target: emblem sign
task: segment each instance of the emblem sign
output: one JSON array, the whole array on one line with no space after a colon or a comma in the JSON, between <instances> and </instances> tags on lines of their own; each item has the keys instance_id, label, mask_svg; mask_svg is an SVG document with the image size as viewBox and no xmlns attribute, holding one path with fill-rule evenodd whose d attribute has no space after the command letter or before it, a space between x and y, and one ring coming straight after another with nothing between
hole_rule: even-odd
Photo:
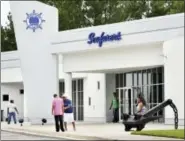
<instances>
[{"instance_id":1,"label":"emblem sign","mask_svg":"<svg viewBox=\"0 0 185 141\"><path fill-rule=\"evenodd\" d=\"M34 31L32 32L35 32L35 30L40 29L42 29L42 23L46 21L42 18L42 13L36 13L35 9L34 11L33 9L32 13L28 14L27 12L26 15L27 16L26 19L22 22L25 22L27 26L26 29L30 29Z\"/></svg>"}]
</instances>

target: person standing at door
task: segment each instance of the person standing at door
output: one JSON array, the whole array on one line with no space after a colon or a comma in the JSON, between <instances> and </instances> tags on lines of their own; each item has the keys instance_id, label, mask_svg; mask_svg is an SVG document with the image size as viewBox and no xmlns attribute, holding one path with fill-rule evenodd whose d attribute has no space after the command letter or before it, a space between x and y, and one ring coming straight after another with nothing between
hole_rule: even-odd
<instances>
[{"instance_id":1,"label":"person standing at door","mask_svg":"<svg viewBox=\"0 0 185 141\"><path fill-rule=\"evenodd\" d=\"M62 133L63 131L64 133L63 120L64 106L63 99L57 96L57 94L54 94L53 96L54 98L52 104L52 115L54 115L55 123L56 132L59 132L61 128Z\"/></svg>"},{"instance_id":2,"label":"person standing at door","mask_svg":"<svg viewBox=\"0 0 185 141\"><path fill-rule=\"evenodd\" d=\"M16 117L16 113L19 114L18 109L17 111L17 107L14 103L14 100L10 100L10 104L9 102L7 109L8 107L8 124L10 124L11 120L12 116L15 124L17 123Z\"/></svg>"},{"instance_id":3,"label":"person standing at door","mask_svg":"<svg viewBox=\"0 0 185 141\"><path fill-rule=\"evenodd\" d=\"M111 110L113 106L113 121L114 123L119 122L119 101L118 96L116 92L114 92L113 95L113 97L110 108L109 109Z\"/></svg>"},{"instance_id":4,"label":"person standing at door","mask_svg":"<svg viewBox=\"0 0 185 141\"><path fill-rule=\"evenodd\" d=\"M64 124L66 132L67 130L67 123L72 123L73 127L74 132L76 129L75 124L73 111L72 102L66 94L63 94L62 97L64 101Z\"/></svg>"}]
</instances>

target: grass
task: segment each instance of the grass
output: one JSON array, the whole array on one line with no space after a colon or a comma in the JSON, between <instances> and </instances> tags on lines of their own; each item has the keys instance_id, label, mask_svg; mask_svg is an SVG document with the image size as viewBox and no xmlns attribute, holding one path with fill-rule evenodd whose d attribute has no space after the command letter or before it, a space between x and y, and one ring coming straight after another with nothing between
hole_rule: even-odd
<instances>
[{"instance_id":1,"label":"grass","mask_svg":"<svg viewBox=\"0 0 185 141\"><path fill-rule=\"evenodd\" d=\"M184 137L185 133L184 135L184 129L179 129L177 130L155 130L141 131L135 131L131 132L131 134L136 135L142 135L153 136L162 137L175 138L180 139L184 139Z\"/></svg>"}]
</instances>

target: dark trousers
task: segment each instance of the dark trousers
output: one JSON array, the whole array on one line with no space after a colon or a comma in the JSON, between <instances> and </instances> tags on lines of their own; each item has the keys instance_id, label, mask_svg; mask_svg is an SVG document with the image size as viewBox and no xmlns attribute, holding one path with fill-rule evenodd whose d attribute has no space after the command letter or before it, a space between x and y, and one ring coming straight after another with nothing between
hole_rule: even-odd
<instances>
[{"instance_id":1,"label":"dark trousers","mask_svg":"<svg viewBox=\"0 0 185 141\"><path fill-rule=\"evenodd\" d=\"M60 130L60 128L62 132L64 132L63 119L63 115L56 115L54 116L55 122L55 127L57 132L61 131Z\"/></svg>"},{"instance_id":2,"label":"dark trousers","mask_svg":"<svg viewBox=\"0 0 185 141\"><path fill-rule=\"evenodd\" d=\"M16 120L16 113L15 112L11 112L9 113L8 114L8 124L10 124L11 120L12 116L13 118L15 125L17 121Z\"/></svg>"},{"instance_id":3,"label":"dark trousers","mask_svg":"<svg viewBox=\"0 0 185 141\"><path fill-rule=\"evenodd\" d=\"M114 108L113 111L113 122L118 122L119 120L119 108Z\"/></svg>"}]
</instances>

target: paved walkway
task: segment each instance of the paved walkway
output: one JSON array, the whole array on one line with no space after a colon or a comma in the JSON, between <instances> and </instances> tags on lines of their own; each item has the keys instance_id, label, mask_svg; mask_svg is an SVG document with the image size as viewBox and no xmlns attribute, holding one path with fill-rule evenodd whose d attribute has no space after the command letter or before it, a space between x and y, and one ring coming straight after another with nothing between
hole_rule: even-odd
<instances>
[{"instance_id":1,"label":"paved walkway","mask_svg":"<svg viewBox=\"0 0 185 141\"><path fill-rule=\"evenodd\" d=\"M110 123L102 124L78 124L77 122L77 130L74 132L71 125L69 125L68 130L67 132L61 133L63 132L57 133L56 133L54 129L55 129L54 125L43 125L45 126L39 125L30 125L26 124L21 127L18 123L18 125L11 124L13 125L7 125L6 123L2 123L1 125L1 129L4 130L16 132L31 134L38 135L42 135L50 137L57 137L69 139L74 139L79 140L77 139L88 140L102 140L100 139L109 140L169 140L169 138L157 137L141 136L135 135L131 135L130 132L126 132L124 131L124 127L121 123L115 124ZM147 124L144 130L170 129L174 129L174 126L161 124ZM183 125L182 127L178 127L184 129Z\"/></svg>"},{"instance_id":2,"label":"paved walkway","mask_svg":"<svg viewBox=\"0 0 185 141\"><path fill-rule=\"evenodd\" d=\"M4 132L3 130L1 133L1 140L65 140L67 139L63 139L59 138L61 139L57 138L59 139L53 138L49 138L40 136L30 135L26 135L18 133Z\"/></svg>"}]
</instances>

